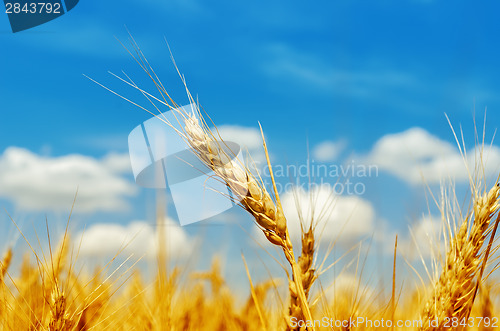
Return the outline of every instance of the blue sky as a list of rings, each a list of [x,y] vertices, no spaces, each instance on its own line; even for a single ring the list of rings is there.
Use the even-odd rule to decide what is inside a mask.
[[[362,180],[367,189],[361,199],[369,202],[374,213],[371,229],[387,227],[407,237],[407,225],[426,213],[425,189],[417,182],[401,178],[401,167],[408,167],[408,174],[428,165],[424,173],[432,175],[443,154],[456,161],[449,147],[456,144],[444,114],[448,114],[454,127],[463,124],[466,146],[474,146],[473,109],[480,123],[487,106],[487,136],[490,140],[499,121],[500,88],[498,3],[492,2],[472,3],[464,1],[320,1],[313,4],[302,1],[253,1],[249,2],[180,0],[162,1],[144,1],[98,2],[82,1],[69,13],[44,25],[15,34],[11,33],[6,15],[0,15],[1,66],[0,71],[0,156],[5,177],[1,183],[10,190],[0,188],[0,206],[25,223],[42,221],[47,213],[55,224],[63,222],[72,200],[71,187],[75,191],[83,177],[53,187],[38,183],[4,182],[12,177],[5,169],[16,172],[26,159],[34,163],[46,161],[48,171],[57,171],[50,164],[66,164],[68,154],[84,158],[73,162],[99,168],[95,183],[111,179],[115,185],[94,200],[115,201],[104,208],[89,197],[80,207],[77,199],[75,229],[107,222],[125,226],[134,220],[152,220],[154,213],[154,192],[135,186],[130,170],[122,166],[126,160],[128,132],[150,116],[88,80],[84,74],[145,105],[145,100],[107,73],[125,71],[141,86],[152,87],[144,75],[115,38],[127,42],[129,29],[173,97],[181,104],[187,101],[182,85],[172,65],[164,39],[168,40],[177,63],[187,80],[188,85],[217,125],[256,129],[262,123],[275,164],[304,164],[309,148],[314,158],[322,158],[318,146],[325,142],[336,150],[323,157],[325,164],[342,164],[353,160],[380,164],[380,175]],[[241,239],[248,235],[235,225],[210,230],[200,225],[185,230],[191,235],[203,233],[210,238],[222,234],[237,233],[235,241],[222,244],[222,250],[229,252],[237,248],[235,258],[239,258]],[[418,149],[419,141],[431,144],[423,147],[424,152],[398,165],[385,164],[383,160],[401,160],[390,142],[408,143],[409,152]],[[54,203],[44,196],[44,189],[58,190],[49,197],[68,196],[54,212]],[[6,215],[0,216],[6,233],[13,233]],[[40,207],[26,197],[34,198],[40,194]],[[244,218],[243,214],[232,211],[230,215]],[[110,165],[113,154],[119,166]],[[243,249],[252,249],[251,244],[244,242]],[[7,151],[16,148],[9,159]],[[432,179],[434,189],[439,181]],[[37,176],[51,176],[40,172]]]

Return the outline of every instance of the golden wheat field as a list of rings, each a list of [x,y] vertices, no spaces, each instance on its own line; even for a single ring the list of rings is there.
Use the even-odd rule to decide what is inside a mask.
[[[160,245],[156,259],[148,262],[154,271],[150,278],[136,265],[140,258],[123,256],[123,252],[117,250],[115,258],[124,262],[116,264],[114,259],[90,271],[78,268],[78,242],[69,231],[70,217],[63,237],[55,239],[48,237],[49,249],[41,249],[41,244],[27,241],[31,251],[23,253],[7,248],[0,262],[0,330],[9,330],[494,330],[500,326],[498,306],[499,293],[497,267],[500,186],[494,181],[488,181],[484,174],[482,152],[485,140],[477,139],[478,153],[473,167],[468,167],[470,192],[458,192],[444,182],[441,196],[430,201],[441,211],[441,236],[428,244],[436,253],[424,269],[409,260],[399,259],[398,236],[393,237],[393,264],[384,288],[366,289],[357,278],[335,285],[336,279],[318,279],[335,261],[324,262],[319,252],[321,230],[314,215],[301,223],[301,241],[293,243],[273,174],[268,145],[262,132],[262,146],[270,172],[271,185],[265,185],[260,176],[246,162],[231,155],[217,131],[186,88],[191,106],[190,111],[177,107],[140,50],[136,48],[132,54],[144,71],[153,80],[165,108],[176,114],[181,126],[177,133],[190,147],[192,152],[232,193],[231,199],[253,218],[253,225],[266,240],[261,246],[262,250],[277,248],[282,259],[275,261],[282,273],[269,275],[267,281],[253,281],[253,270],[247,266],[244,253],[240,257],[246,269],[248,289],[244,297],[234,291],[230,280],[224,278],[219,259],[213,258],[210,270],[191,270],[182,265],[171,266],[167,261],[167,245]],[[414,282],[399,275],[397,262],[414,269],[428,272],[415,271]],[[359,256],[353,261],[357,269],[364,266],[363,258]],[[151,95],[141,90],[130,79],[129,83],[149,99]],[[175,127],[171,122],[158,116],[165,126]],[[13,270],[13,261],[19,261],[19,270]],[[466,203],[458,199],[467,195]],[[23,238],[25,230],[17,228]],[[466,149],[460,149],[465,160]],[[331,286],[337,289],[333,292],[326,289]],[[167,239],[159,237],[159,243]]]

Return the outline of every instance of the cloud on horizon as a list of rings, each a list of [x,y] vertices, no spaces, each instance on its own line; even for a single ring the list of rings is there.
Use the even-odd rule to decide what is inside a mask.
[[[450,179],[459,183],[467,183],[469,179],[468,168],[472,176],[478,169],[483,161],[485,176],[497,176],[500,170],[500,148],[494,145],[481,147],[477,146],[466,152],[465,160],[461,155],[458,148],[452,144],[433,135],[421,127],[414,127],[402,132],[384,135],[377,141],[365,159],[367,163],[376,165],[381,169],[412,185],[424,183],[437,184],[446,179]],[[481,159],[481,149],[484,153]]]
[[[128,256],[132,254],[137,257],[145,256],[148,259],[153,259],[157,257],[159,245],[158,244],[158,233],[154,225],[144,221],[133,221],[126,225],[107,223],[100,223],[94,224],[84,231],[77,234],[75,238],[75,245],[79,246],[79,254],[83,257],[112,257],[121,251],[123,256]],[[194,239],[190,238],[178,223],[168,218],[160,228],[164,231],[164,236],[166,243],[166,251],[169,257],[180,257],[185,256],[191,252],[194,246]]]
[[[135,196],[137,192],[137,188],[134,183],[122,177],[122,174],[130,169],[130,162],[128,155],[110,154],[101,159],[91,157],[78,154],[73,154],[57,157],[41,156],[23,148],[9,147],[0,156],[0,197],[10,200],[19,208],[32,211],[55,211],[66,210],[71,207],[75,194],[77,193],[75,212],[89,213],[99,211],[124,211],[128,209],[127,198]]]
[[[309,192],[299,187],[294,191],[286,192],[281,198],[281,200],[288,223],[290,235],[292,239],[299,240],[301,235],[300,224],[302,218],[306,227],[308,227],[312,220],[316,221],[317,234],[317,238],[325,243],[329,243],[336,239],[340,243],[348,244],[355,242],[364,236],[373,234],[375,226],[375,219],[376,215],[375,210],[370,202],[358,196],[348,196],[336,195],[333,189],[326,185],[323,185],[312,188]]]
[[[443,235],[443,222],[439,216],[431,216],[427,215],[421,217],[418,221],[411,226],[409,232],[406,236],[402,236],[398,241],[398,248],[403,255],[410,259],[418,259],[439,258],[440,254],[444,254],[445,247]]]

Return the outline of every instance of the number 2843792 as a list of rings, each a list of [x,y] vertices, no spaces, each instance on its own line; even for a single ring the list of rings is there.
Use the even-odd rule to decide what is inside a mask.
[[[24,4],[13,2],[6,2],[5,5],[7,14],[37,14],[35,13],[42,14],[58,14],[62,13],[61,10],[61,4],[59,3],[40,2],[36,3],[24,3]]]

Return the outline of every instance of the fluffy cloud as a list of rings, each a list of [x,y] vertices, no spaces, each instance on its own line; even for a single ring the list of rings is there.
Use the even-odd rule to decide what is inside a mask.
[[[289,226],[290,235],[293,239],[298,240],[301,234],[300,225],[301,218],[307,227],[313,218],[317,224],[317,232],[321,240],[327,242],[337,239],[341,242],[346,243],[351,243],[356,240],[365,235],[370,235],[374,230],[375,211],[371,203],[357,196],[343,196],[337,195],[327,184],[313,188],[309,191],[299,188],[292,192],[285,193],[281,198],[281,200]]]
[[[123,210],[127,208],[126,197],[135,195],[136,189],[135,185],[119,175],[130,168],[130,162],[127,155],[111,154],[101,159],[75,154],[58,157],[52,157],[40,156],[22,148],[10,147],[0,157],[0,197],[8,199],[20,208],[28,210],[67,210],[71,207],[74,196],[78,188],[76,207],[76,212],[111,211]]]
[[[435,257],[436,258],[445,251],[443,236],[443,223],[439,216],[424,216],[415,223],[411,228],[408,236],[400,239],[398,245],[398,250],[410,259],[415,259]]]
[[[443,179],[452,179],[458,182],[468,182],[467,166],[472,173],[480,162],[481,148],[477,147],[467,152],[465,160],[459,153],[458,147],[433,135],[421,128],[415,127],[400,133],[386,135],[377,141],[367,158],[368,162],[377,166],[412,184],[419,184],[424,180],[429,183],[438,183]],[[484,146],[483,159],[486,175],[497,175],[500,169],[500,149],[495,146]]]
[[[127,153],[120,154],[111,152],[102,158],[102,163],[104,167],[115,173],[132,173],[129,154]]]
[[[314,147],[313,152],[313,156],[315,160],[322,162],[326,162],[335,160],[345,147],[345,143],[342,141],[338,142],[328,141],[324,141]]]
[[[80,245],[80,256],[87,257],[111,257],[122,251],[121,255],[126,256],[133,254],[137,257],[156,258],[158,250],[158,234],[156,229],[149,223],[142,221],[135,221],[125,226],[117,224],[107,223],[101,223],[95,224],[83,232],[78,234],[75,241],[75,245]],[[170,219],[166,219],[164,225],[160,228],[164,230],[167,254],[172,257],[179,257],[189,253],[193,246],[193,242],[179,225]]]

